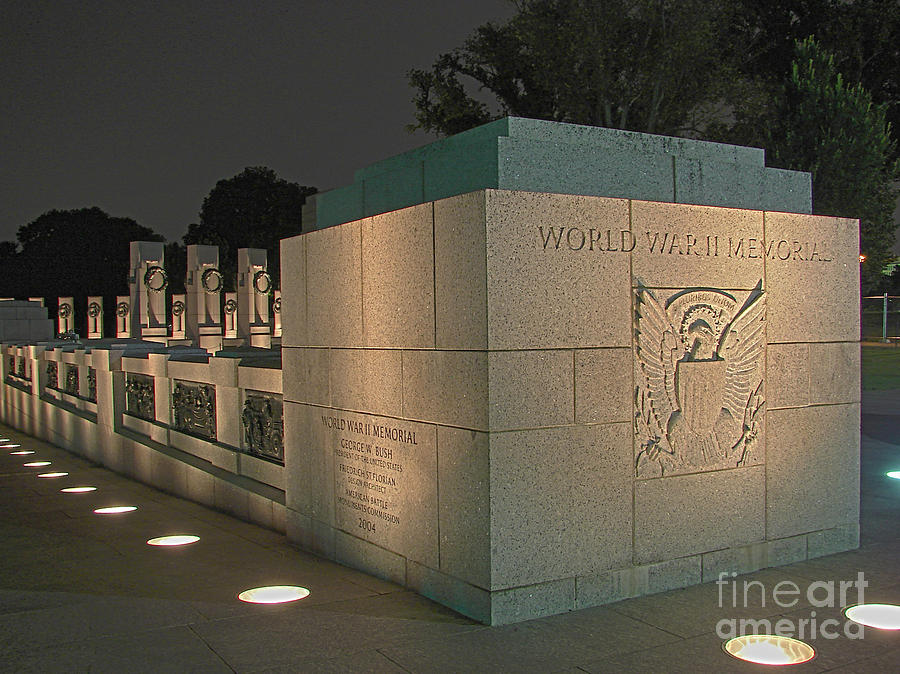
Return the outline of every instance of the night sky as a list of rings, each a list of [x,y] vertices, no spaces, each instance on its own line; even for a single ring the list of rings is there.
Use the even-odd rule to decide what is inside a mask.
[[[48,210],[98,206],[114,216],[131,217],[172,240],[179,240],[217,180],[234,176],[247,166],[268,165],[282,178],[324,190],[351,182],[354,169],[435,139],[421,132],[407,133],[414,111],[405,74],[411,67],[428,68],[438,54],[458,46],[480,23],[506,20],[515,10],[507,0],[456,0],[445,2],[354,0],[123,2],[0,0],[0,240],[13,240],[17,229]]]

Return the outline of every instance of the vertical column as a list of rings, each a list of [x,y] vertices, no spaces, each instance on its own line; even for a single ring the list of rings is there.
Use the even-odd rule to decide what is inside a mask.
[[[220,297],[223,287],[223,277],[218,268],[219,262],[219,251],[217,246],[199,245],[187,245],[187,275],[185,284],[187,304],[186,335],[197,345],[212,352],[222,349],[222,331]]]
[[[131,304],[129,296],[116,296],[116,339],[126,339],[132,337],[131,328]]]
[[[71,332],[74,330],[74,301],[72,297],[58,297],[58,312],[57,333],[60,334]]]
[[[103,296],[89,296],[87,303],[87,339],[103,339]]]
[[[274,282],[267,270],[267,253],[265,249],[243,248],[238,250],[238,335],[245,340],[248,345],[263,348],[271,348],[271,330],[269,322],[269,297],[274,289]]]
[[[149,341],[166,342],[168,332],[165,308],[165,289],[168,284],[168,279],[163,267],[164,259],[164,244],[160,242],[132,241],[130,245],[131,271],[129,278],[131,305],[131,330],[133,335]]]

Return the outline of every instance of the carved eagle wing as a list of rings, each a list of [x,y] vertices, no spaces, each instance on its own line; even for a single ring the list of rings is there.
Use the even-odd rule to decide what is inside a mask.
[[[649,290],[640,285],[636,293],[636,313],[635,330],[638,360],[649,392],[649,404],[660,438],[665,438],[669,418],[672,412],[679,408],[675,388],[675,363],[678,352],[679,340],[664,309]]]
[[[744,306],[724,331],[720,340],[718,354],[727,361],[726,368],[723,407],[727,409],[735,420],[742,421],[749,397],[755,388],[760,375],[761,358],[764,344],[765,311],[766,305],[765,295],[758,286]]]

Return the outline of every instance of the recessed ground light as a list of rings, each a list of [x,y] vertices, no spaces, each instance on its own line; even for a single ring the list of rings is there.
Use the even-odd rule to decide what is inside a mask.
[[[7,448],[5,449],[17,448],[21,446],[20,444],[16,444],[12,443],[14,444],[6,444],[0,445],[0,448]]]
[[[154,546],[177,546],[190,544],[199,540],[199,537],[194,535],[171,535],[151,539],[147,541],[147,544]]]
[[[753,634],[737,637],[729,640],[722,645],[725,652],[738,659],[750,662],[767,665],[782,665],[799,664],[811,660],[815,655],[815,650],[804,642],[791,638],[764,634],[758,635]]]
[[[847,618],[854,622],[867,626],[879,629],[894,630],[900,629],[900,606],[888,604],[861,604],[846,608],[844,612]]]
[[[33,462],[28,462],[23,464],[24,467],[40,467],[44,466],[51,465],[51,461],[37,461]]]
[[[66,493],[80,493],[94,491],[98,488],[94,486],[77,486],[75,487],[64,488],[59,491]]]
[[[0,438],[0,442],[10,442],[10,439],[8,438]]]
[[[900,480],[900,470],[896,471],[891,471],[886,473],[887,477]]]
[[[42,478],[56,478],[66,476],[68,475],[68,472],[52,472],[39,474],[38,473],[37,477]]]
[[[12,455],[28,455],[33,454],[36,452],[33,450],[18,450],[20,451],[15,451],[9,453]]]
[[[138,508],[135,506],[115,506],[113,507],[107,507],[95,509],[93,512],[96,514],[115,514],[133,511]]]
[[[298,586],[267,586],[250,589],[240,593],[238,597],[241,601],[252,603],[269,604],[284,603],[298,600],[307,597],[310,593],[308,589]]]

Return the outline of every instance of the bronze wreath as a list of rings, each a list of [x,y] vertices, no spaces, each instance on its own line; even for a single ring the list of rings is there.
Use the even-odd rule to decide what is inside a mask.
[[[177,300],[172,303],[172,314],[175,316],[179,316],[183,314],[185,310],[185,306],[184,302],[180,300]]]
[[[223,286],[223,276],[219,270],[215,268],[208,268],[202,273],[201,280],[201,285],[206,292],[212,294],[221,291]],[[216,277],[216,287],[211,287],[209,281],[211,277]]]
[[[252,284],[256,293],[263,295],[269,294],[273,286],[273,281],[271,275],[265,270],[261,270],[254,273]],[[259,281],[265,278],[265,288],[260,288]]]
[[[281,297],[276,297],[273,303],[273,313],[278,314],[281,312]]]
[[[130,305],[126,302],[119,302],[116,307],[116,315],[120,317],[126,317],[130,312]]]
[[[152,266],[147,269],[143,278],[144,285],[152,292],[162,292],[168,285],[168,277],[164,269],[158,266]],[[154,286],[151,284],[152,280],[155,276],[160,276],[162,280],[161,284],[158,286]]]
[[[233,299],[230,298],[224,302],[224,312],[229,315],[233,314],[237,309],[237,302]]]
[[[66,318],[71,315],[71,306],[67,303],[61,303],[58,308],[58,316],[61,318]]]
[[[93,318],[95,318],[101,314],[102,309],[99,303],[95,302],[91,302],[88,306],[88,315]]]

